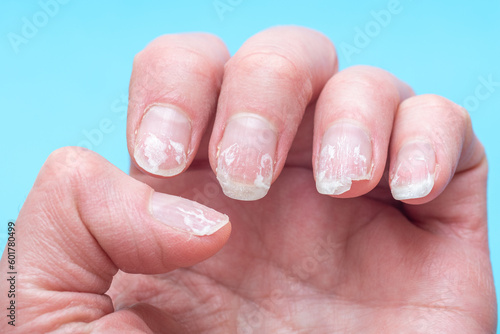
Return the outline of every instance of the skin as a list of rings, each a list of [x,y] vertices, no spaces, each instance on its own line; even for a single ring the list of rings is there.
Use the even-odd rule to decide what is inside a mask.
[[[353,67],[338,73],[334,46],[318,32],[298,27],[278,27],[252,36],[231,59],[223,43],[214,36],[201,34],[163,36],[152,42],[135,59],[131,81],[127,141],[133,158],[135,135],[145,111],[152,104],[170,104],[182,109],[190,118],[192,131],[186,170],[171,178],[156,177],[132,164],[130,177],[94,153],[78,148],[62,148],[49,156],[16,222],[18,280],[17,287],[18,333],[481,333],[496,332],[496,300],[488,248],[486,204],[487,163],[483,148],[474,135],[467,112],[450,101],[435,95],[415,96],[411,88],[383,70],[369,67]],[[259,201],[239,201],[224,196],[214,175],[217,165],[217,148],[229,117],[242,111],[253,112],[270,121],[278,135],[273,183],[267,195]],[[372,179],[354,182],[350,191],[338,196],[321,195],[315,190],[314,169],[322,137],[329,125],[340,119],[351,119],[362,125],[370,135],[373,146]],[[391,195],[387,176],[403,144],[422,137],[434,146],[438,167],[432,192],[422,198],[397,201]],[[148,204],[154,191],[172,194],[197,201],[229,216],[231,222],[209,236],[196,236],[167,226],[151,215]],[[13,330],[3,320],[0,324],[2,333]],[[2,272],[8,271],[5,253],[0,264]],[[8,291],[7,281],[0,281],[0,290]]]

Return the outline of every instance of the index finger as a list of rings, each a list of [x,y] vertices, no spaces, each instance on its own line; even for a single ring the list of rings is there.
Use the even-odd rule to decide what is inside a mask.
[[[130,85],[127,131],[128,148],[133,161],[142,171],[155,176],[167,177],[179,174],[188,167],[196,154],[201,139],[214,112],[221,83],[224,65],[229,56],[227,49],[220,39],[211,34],[187,34],[167,35],[157,38],[135,57]]]

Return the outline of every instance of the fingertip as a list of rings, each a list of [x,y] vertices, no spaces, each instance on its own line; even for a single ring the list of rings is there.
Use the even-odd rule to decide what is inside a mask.
[[[154,192],[151,197],[150,204],[150,211],[153,217],[162,223],[174,229],[182,231],[199,237],[212,235],[229,223],[229,217],[215,210],[193,201],[184,198],[158,192]]]
[[[336,55],[332,44],[320,33],[299,27],[283,26],[266,30],[250,38],[238,51],[225,66],[224,80],[218,102],[217,113],[211,138],[209,151],[211,164],[226,195],[234,199],[243,200],[258,200],[266,195],[272,183],[278,176],[283,168],[306,108],[310,102],[315,100],[326,82],[336,70]]]
[[[408,204],[422,204],[432,201],[443,193],[456,173],[469,168],[483,158],[484,154],[480,153],[477,139],[474,135],[470,123],[470,118],[465,109],[441,96],[427,94],[409,98],[400,105],[396,116],[391,140],[390,161],[390,185],[393,198]]]
[[[154,176],[168,177],[177,175],[186,169],[188,162],[188,155],[190,150],[191,134],[191,121],[186,113],[173,105],[157,104],[151,106],[146,110],[136,135],[136,141],[133,153],[133,160],[142,171]]]
[[[432,144],[426,140],[414,140],[404,144],[399,150],[393,163],[390,174],[390,182],[391,192],[394,198],[401,201],[408,200],[422,200],[430,194],[433,189],[435,184],[436,169],[436,154]]]
[[[356,192],[351,191],[355,183],[359,192],[360,186],[359,181],[371,180],[373,175],[372,148],[372,140],[369,134],[365,128],[357,122],[350,120],[338,120],[326,130],[320,143],[319,155],[316,159],[315,174],[316,186],[319,193],[327,195],[333,195],[356,196]],[[365,181],[362,185],[366,185]]]
[[[275,160],[278,135],[274,126],[265,118],[254,113],[243,112],[234,115],[227,120],[222,139],[217,146],[216,165],[215,169],[217,178],[225,195],[231,198],[239,200],[250,201],[261,199],[266,195],[272,183],[275,171]]]
[[[149,211],[154,221],[152,228],[157,234],[157,239],[161,247],[169,252],[162,255],[165,266],[172,269],[191,266],[207,259],[216,254],[227,242],[231,233],[231,224],[227,215],[191,200],[176,196],[157,192],[153,192],[150,201]]]
[[[177,175],[187,169],[195,157],[200,143],[215,110],[224,70],[224,65],[229,57],[228,49],[219,38],[210,34],[190,33],[182,34],[164,35],[154,40],[135,57],[130,86],[127,126],[127,142],[130,155],[135,164],[141,171],[156,177],[169,177]]]
[[[378,185],[384,173],[394,116],[401,100],[411,93],[411,89],[388,72],[380,69],[368,66],[354,66],[340,72],[332,77],[325,86],[320,95],[316,107],[313,152],[313,162],[314,172],[317,188],[320,193],[340,198],[348,198],[357,197],[368,193]]]

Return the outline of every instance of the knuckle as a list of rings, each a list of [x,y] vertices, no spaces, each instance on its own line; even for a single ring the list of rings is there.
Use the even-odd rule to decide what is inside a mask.
[[[252,52],[240,57],[233,57],[228,63],[226,67],[228,73],[235,72],[240,76],[247,76],[259,80],[263,83],[267,82],[272,84],[279,82],[288,87],[300,89],[305,96],[312,95],[312,74],[304,63],[292,56],[287,54],[284,51],[271,47]]]
[[[389,76],[389,73],[382,69],[367,65],[356,65],[346,69],[339,73],[339,75],[343,75],[347,78],[352,78],[357,79],[361,81],[370,81],[368,82],[374,81],[378,82],[385,78],[383,77]]]
[[[252,73],[263,71],[280,78],[283,77],[291,77],[296,75],[297,66],[295,64],[291,59],[282,53],[275,51],[257,51],[248,54],[238,59],[237,60],[236,64],[231,62],[230,64],[237,66],[240,71]]]
[[[461,128],[467,128],[471,123],[471,119],[469,114],[467,110],[461,106],[444,97],[438,95],[432,94],[427,94],[423,95],[412,97],[408,101],[415,110],[421,110],[425,109],[429,110],[433,110],[438,113],[440,117],[447,119],[449,123],[457,125]]]
[[[445,110],[449,110],[449,109],[454,107],[454,103],[446,98],[439,95],[431,94],[424,94],[417,97],[421,100],[419,102],[429,108],[436,109]]]
[[[209,54],[203,51],[204,47],[199,45],[194,45],[190,42],[185,42],[178,36],[162,36],[153,41],[143,50],[136,54],[134,58],[134,66],[148,70],[152,73],[158,74],[157,70],[167,69],[174,70],[178,68],[180,64],[186,64],[191,71],[200,68],[200,72],[212,69],[214,66],[210,60],[212,60]]]
[[[343,71],[338,75],[341,75],[340,80],[347,81],[347,83],[355,84],[364,86],[372,91],[377,91],[386,86],[388,82],[392,83],[389,73],[381,69],[365,65],[357,65]]]
[[[133,59],[133,68],[137,68],[142,61],[144,50],[140,50],[137,54],[136,53]]]
[[[396,86],[394,77],[388,72],[382,69],[366,65],[356,65],[342,71],[337,75],[332,78],[341,86],[348,86],[352,88],[355,87],[362,91],[372,99],[391,100],[393,105],[397,105],[399,101],[399,94],[397,86]]]
[[[144,89],[149,90],[165,92],[175,90],[179,83],[188,78],[192,81],[203,82],[218,82],[222,72],[222,65],[219,65],[219,60],[208,52],[204,52],[204,47],[197,45],[192,45],[193,43],[182,42],[179,36],[163,36],[158,39],[150,43],[145,49],[141,51],[134,57],[133,68],[133,81],[137,80],[134,87],[140,91]]]
[[[454,106],[456,111],[455,112],[457,116],[466,127],[471,126],[472,121],[469,113],[467,109],[459,105],[453,103]]]
[[[50,181],[62,184],[80,184],[88,177],[97,172],[97,154],[85,148],[77,147],[65,147],[56,150],[50,154],[43,167],[41,173],[45,176],[49,176]]]

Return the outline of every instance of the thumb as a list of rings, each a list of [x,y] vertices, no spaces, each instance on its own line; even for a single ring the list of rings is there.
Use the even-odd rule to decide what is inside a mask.
[[[45,333],[67,325],[74,333],[78,325],[84,326],[114,311],[112,302],[105,293],[118,269],[129,273],[152,274],[164,273],[176,268],[190,266],[215,254],[226,242],[230,233],[230,225],[227,216],[193,201],[165,194],[157,193],[150,187],[130,177],[93,152],[78,148],[64,148],[53,153],[43,167],[20,213],[15,226],[16,238],[16,261],[15,270],[19,276],[17,290],[17,310],[21,318],[16,319],[16,329],[21,332]],[[5,253],[0,264],[3,273],[9,271]],[[0,325],[0,333],[12,327],[3,321]],[[7,291],[7,281],[1,280],[1,291]],[[137,329],[145,327],[138,321]]]

